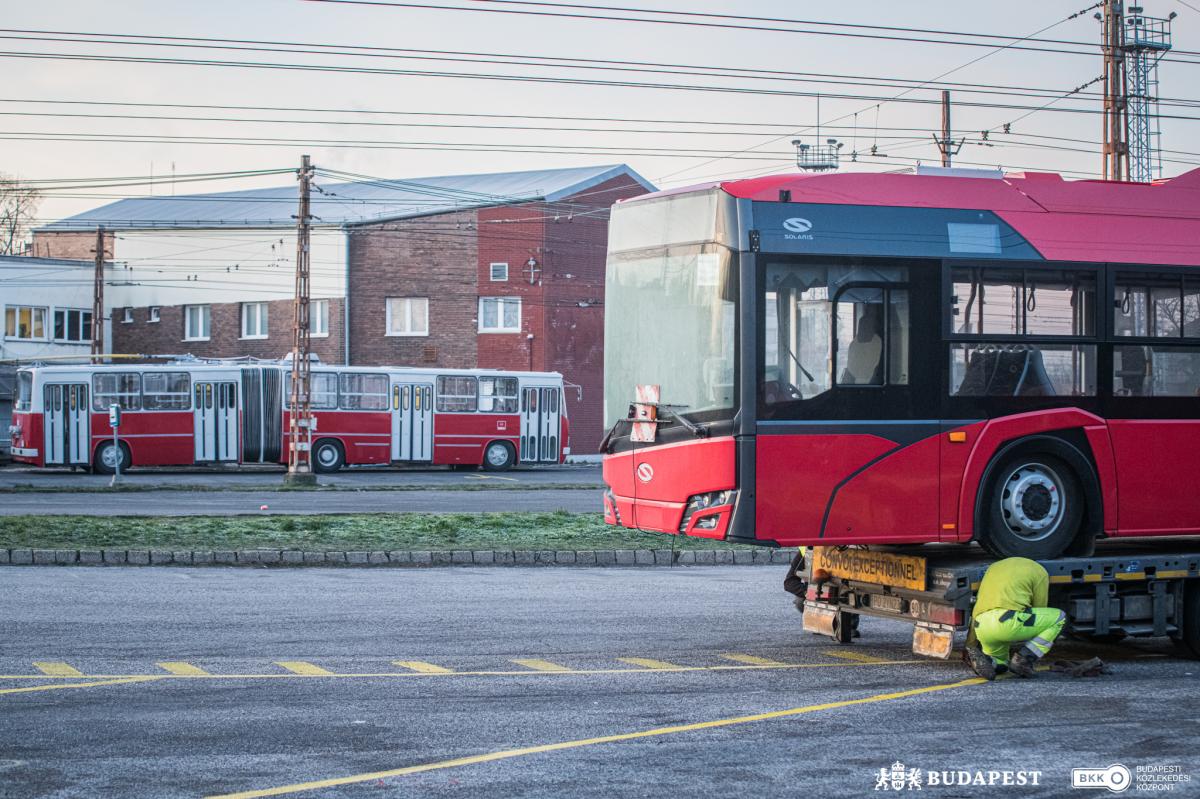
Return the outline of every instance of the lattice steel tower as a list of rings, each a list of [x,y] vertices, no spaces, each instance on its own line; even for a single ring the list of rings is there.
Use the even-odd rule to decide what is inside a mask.
[[[1141,6],[1131,6],[1125,21],[1124,47],[1127,54],[1128,98],[1128,144],[1129,180],[1149,183],[1162,175],[1160,144],[1161,134],[1158,110],[1158,63],[1171,48],[1171,21],[1176,17],[1175,12],[1165,19],[1146,17]]]

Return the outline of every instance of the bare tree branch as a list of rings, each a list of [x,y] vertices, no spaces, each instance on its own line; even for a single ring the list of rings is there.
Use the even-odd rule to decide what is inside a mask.
[[[15,177],[0,174],[0,255],[17,255],[23,251],[41,199],[41,194],[36,188],[28,187]]]

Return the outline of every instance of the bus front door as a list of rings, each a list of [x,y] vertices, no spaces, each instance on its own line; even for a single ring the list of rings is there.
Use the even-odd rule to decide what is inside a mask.
[[[559,462],[561,421],[560,392],[557,387],[527,387],[523,389],[521,409],[521,461],[529,463],[540,462],[555,463]]]
[[[44,464],[49,465],[87,465],[90,460],[89,401],[87,384],[51,384],[44,387]]]
[[[433,413],[432,402],[433,386],[429,384],[407,384],[397,383],[392,385],[392,416],[391,461],[432,462],[433,442]]]
[[[196,463],[233,462],[238,461],[238,412],[236,383],[227,381],[217,382],[195,382],[194,387],[194,458]]]

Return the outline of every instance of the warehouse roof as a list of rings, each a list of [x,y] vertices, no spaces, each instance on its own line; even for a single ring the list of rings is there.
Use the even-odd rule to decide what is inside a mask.
[[[357,225],[468,209],[534,201],[557,202],[624,174],[652,192],[655,187],[624,164],[532,171],[347,182],[331,182],[317,178],[311,200],[315,226]],[[107,229],[122,230],[226,227],[250,228],[295,226],[298,192],[295,183],[287,186],[217,193],[124,199],[38,228],[46,232],[92,230],[101,225]]]

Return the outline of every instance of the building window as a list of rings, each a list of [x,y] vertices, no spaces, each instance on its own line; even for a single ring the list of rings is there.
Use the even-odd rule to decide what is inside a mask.
[[[309,311],[310,337],[328,337],[329,333],[329,300],[312,300],[309,304]]]
[[[151,372],[142,374],[143,388],[143,402],[145,410],[189,410],[191,406],[190,378],[188,372]]]
[[[54,337],[56,341],[69,342],[91,342],[92,312],[88,310],[76,309],[54,309]]]
[[[156,306],[150,306],[149,311],[148,321],[151,323],[156,323],[160,322],[160,307]]]
[[[388,376],[383,374],[364,374],[342,373],[340,386],[341,400],[341,408],[349,410],[388,410]]]
[[[5,336],[10,339],[33,340],[44,340],[46,336],[46,321],[47,309],[42,307],[20,306],[7,306],[5,313]]]
[[[520,332],[521,326],[521,299],[517,297],[481,297],[479,303],[479,333]]]
[[[141,383],[140,376],[137,372],[118,373],[106,372],[94,374],[92,378],[93,402],[93,409],[100,412],[107,411],[111,405],[116,404],[122,410],[141,410]]]
[[[134,319],[132,307],[124,307],[123,310],[122,319],[122,323],[133,323]]]
[[[241,339],[264,339],[268,337],[268,304],[264,302],[256,302],[254,303],[243,303],[241,307]]]
[[[185,329],[184,334],[184,341],[205,341],[210,339],[210,305],[189,305],[184,308]]]
[[[386,302],[387,336],[429,336],[428,313],[428,298],[422,297],[403,297],[401,298],[388,298]]]
[[[479,400],[478,407],[481,412],[504,413],[516,413],[518,409],[518,380],[514,377],[480,377],[479,382]]]
[[[508,281],[509,267],[507,263],[490,263],[490,280],[493,282],[504,282]]]
[[[474,412],[477,407],[477,381],[475,377],[439,376],[437,380],[437,391],[436,410],[440,412]]]

